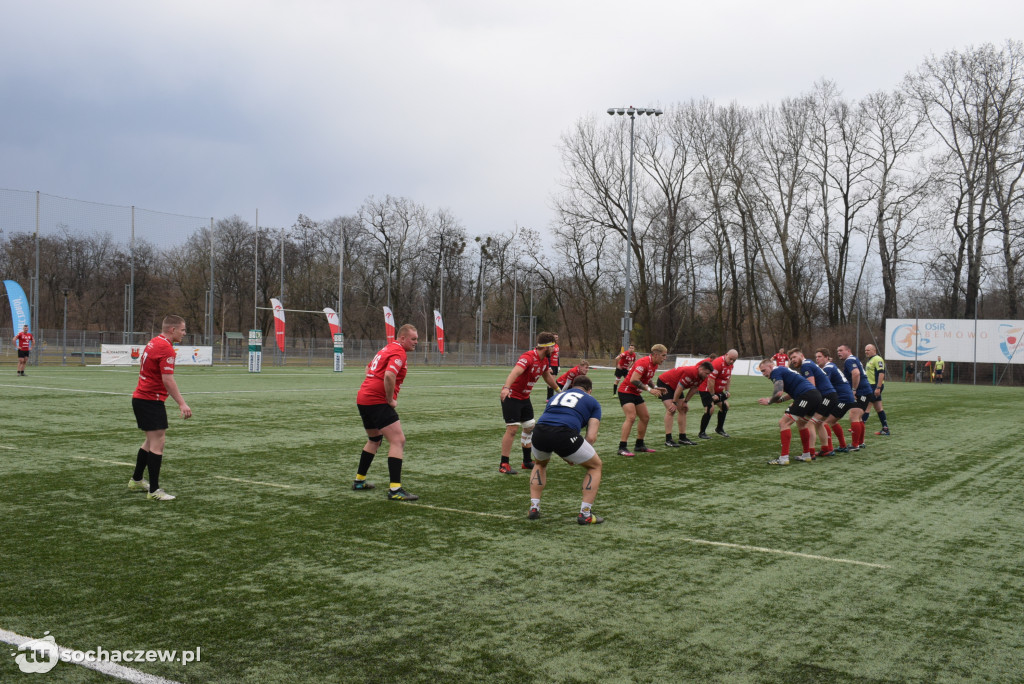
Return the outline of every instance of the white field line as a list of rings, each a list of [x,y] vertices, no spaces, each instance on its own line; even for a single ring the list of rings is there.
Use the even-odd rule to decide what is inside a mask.
[[[892,569],[888,565],[835,557],[756,546],[685,537],[679,541],[700,545],[711,546],[778,555],[782,555],[814,560],[882,569]],[[426,504],[415,504],[410,502],[413,506],[442,511],[506,519],[512,520],[517,518],[508,515],[478,511],[474,511]],[[214,475],[214,478],[246,484],[286,489],[296,489],[294,485],[257,481]],[[72,456],[72,458],[116,465],[133,466],[131,463],[114,461],[81,456]]]
[[[18,448],[14,446],[4,445],[0,445],[0,449],[15,450]]]
[[[72,660],[69,664],[81,666],[121,680],[138,684],[181,684],[175,681],[149,674],[123,666],[119,664],[105,661],[83,661],[76,662]],[[20,646],[35,639],[17,634],[0,628],[0,641],[14,646]],[[78,653],[74,649],[70,649],[63,646],[57,645],[59,654],[70,653]],[[58,661],[53,667],[65,666],[63,661]]]

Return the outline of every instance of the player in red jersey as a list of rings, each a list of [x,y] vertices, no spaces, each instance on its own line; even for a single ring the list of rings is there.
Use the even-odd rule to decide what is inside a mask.
[[[17,370],[17,375],[25,376],[25,368],[32,348],[34,343],[34,337],[29,331],[28,325],[23,325],[22,331],[15,335],[13,339],[17,350],[18,363]]]
[[[640,392],[647,391],[660,398],[665,390],[651,385],[658,366],[667,357],[667,348],[659,343],[652,346],[650,355],[636,360],[629,369],[626,379],[618,387],[618,398],[625,414],[625,420],[622,427],[618,455],[630,457],[635,454],[627,449],[628,438],[634,423],[638,421],[637,428],[637,437],[634,449],[635,453],[651,453],[655,451],[645,445],[644,440],[649,419],[649,413]]]
[[[556,383],[562,390],[569,389],[572,385],[573,380],[577,377],[587,375],[589,368],[589,362],[583,359],[578,365],[567,371],[558,377]]]
[[[517,474],[510,464],[510,457],[513,441],[518,430],[522,427],[521,440],[523,459],[522,470],[533,470],[532,450],[532,433],[536,422],[534,415],[530,394],[537,380],[542,377],[547,386],[558,391],[556,382],[550,371],[549,356],[555,344],[556,336],[549,332],[542,332],[537,337],[536,347],[521,356],[507,378],[499,394],[506,430],[502,440],[499,472],[512,475]]]
[[[713,367],[709,359],[691,366],[681,366],[664,372],[657,378],[657,385],[665,390],[661,397],[666,409],[665,418],[665,446],[672,448],[697,444],[686,437],[686,424],[688,409],[688,401],[701,382],[713,372]],[[677,418],[679,430],[679,443],[675,442],[671,437],[673,413]],[[683,391],[687,389],[690,391],[683,398]]]
[[[413,501],[420,498],[401,487],[401,476],[404,454],[405,436],[396,410],[399,391],[407,372],[407,352],[414,351],[418,341],[418,331],[412,324],[405,324],[399,330],[395,339],[378,352],[367,366],[364,380],[357,394],[357,407],[367,435],[367,441],[363,448],[352,490],[370,490],[375,486],[365,478],[384,437],[389,441],[388,460],[390,486],[387,496],[389,500]]]
[[[613,384],[613,396],[617,396],[619,386],[621,379],[626,377],[629,369],[636,360],[636,356],[635,345],[631,343],[626,351],[622,351],[615,359],[616,367],[614,372],[616,380]]]
[[[778,352],[771,358],[774,360],[776,367],[788,366],[789,360],[788,354],[786,352],[785,348],[780,348]]]
[[[555,333],[555,343],[549,357],[549,363],[550,371],[553,377],[558,376],[559,370],[559,336]],[[553,390],[550,386],[547,389],[546,399],[550,399],[557,390]],[[572,378],[570,378],[568,382],[571,387]],[[561,386],[561,381],[556,383]]]
[[[148,343],[140,358],[139,380],[132,397],[132,404],[138,428],[145,432],[145,442],[138,452],[135,470],[128,484],[129,489],[147,490],[147,499],[167,501],[177,498],[160,488],[159,479],[168,421],[164,402],[169,395],[177,402],[183,420],[192,417],[192,411],[185,402],[173,377],[176,355],[173,345],[182,341],[186,331],[186,324],[183,318],[171,314],[162,321],[162,333]],[[148,483],[143,479],[144,472],[148,469],[150,479]]]
[[[728,401],[733,365],[738,357],[738,352],[734,349],[730,349],[726,354],[717,358],[712,361],[714,370],[710,376],[704,380],[698,388],[705,411],[701,419],[700,431],[698,437],[704,439],[711,439],[705,432],[717,405],[718,411],[718,420],[715,432],[723,437],[730,437],[724,430],[724,423],[729,407]]]

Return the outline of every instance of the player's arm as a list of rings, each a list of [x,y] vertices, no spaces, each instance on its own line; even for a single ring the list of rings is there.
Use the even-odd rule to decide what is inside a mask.
[[[783,381],[781,379],[773,381],[774,392],[771,397],[759,399],[759,403],[763,405],[767,405],[782,402],[786,397]]]
[[[672,397],[672,402],[677,405],[682,396],[684,388],[682,382],[678,382],[676,386],[675,390]]]
[[[389,369],[385,371],[383,382],[384,388],[384,394],[387,404],[393,408],[397,407],[397,401],[393,396],[397,379],[397,375]]]
[[[859,387],[860,383],[861,374],[859,369],[855,365],[850,372],[851,381],[851,385],[854,389],[855,394],[856,392],[856,388]]]
[[[661,388],[655,388],[643,382],[641,375],[641,371],[637,368],[630,376],[630,382],[639,392],[647,391],[659,396],[661,395]]]
[[[506,380],[500,392],[500,400],[502,401],[509,396],[511,386],[525,370],[523,367],[517,364],[513,368]]]
[[[692,396],[699,391],[698,389],[698,385],[693,385],[689,390],[683,400],[684,403],[688,403]]]
[[[884,384],[885,372],[884,365],[878,365],[876,376],[876,380],[875,393],[880,394]]]
[[[591,417],[588,422],[585,438],[585,440],[593,446],[596,442],[600,420],[595,417]]]
[[[175,401],[178,404],[182,418],[187,419],[191,417],[192,411],[183,398],[174,378],[173,374],[166,373],[162,373],[161,376],[163,384],[168,393]]]

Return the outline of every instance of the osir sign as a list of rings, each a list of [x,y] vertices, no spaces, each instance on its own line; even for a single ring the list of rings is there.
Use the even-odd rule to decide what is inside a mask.
[[[954,362],[1009,363],[1024,363],[1024,321],[1016,320],[930,319],[886,319],[885,359],[891,361],[935,361],[940,356],[946,361]]]

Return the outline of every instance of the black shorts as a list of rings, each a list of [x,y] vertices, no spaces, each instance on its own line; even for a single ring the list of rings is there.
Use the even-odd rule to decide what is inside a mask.
[[[538,451],[546,453],[555,453],[561,457],[571,456],[579,450],[584,440],[579,431],[566,427],[539,423],[535,428],[532,439],[532,445]]]
[[[17,350],[17,357],[20,358],[27,358],[31,355],[29,350],[19,350],[21,349]]]
[[[133,397],[132,402],[133,411],[135,415],[138,428],[143,431],[150,432],[148,431],[166,430],[168,427],[168,420],[165,405],[163,401],[142,399]]]
[[[516,399],[509,396],[501,402],[502,412],[506,425],[511,425],[519,424],[534,419],[534,410],[530,399]]]
[[[664,401],[671,401],[673,396],[676,389],[663,382],[660,378],[656,381],[656,386],[665,389],[665,392],[662,393],[661,398]],[[684,395],[681,395],[681,399]]]
[[[642,395],[637,395],[621,392],[617,393],[621,406],[628,404],[632,404],[639,405],[645,403],[645,401]]]
[[[380,430],[400,420],[395,408],[386,403],[382,404],[366,405],[356,404],[363,423],[364,428],[368,430]]]
[[[838,398],[837,394],[834,400],[830,403],[828,415],[834,416],[837,420],[843,418],[850,409],[854,407],[855,403],[848,401],[844,401]]]
[[[809,417],[813,416],[822,400],[820,392],[816,389],[812,389],[794,398],[792,404],[787,408],[786,413],[794,417],[799,418]]]
[[[838,401],[838,393],[833,392],[822,396],[821,401],[816,411],[817,414],[826,417],[832,414],[833,408]]]
[[[869,395],[865,395],[855,394],[856,400],[855,404],[850,408],[857,408],[866,411],[869,405]]]
[[[709,408],[717,403],[721,403],[721,398],[717,401],[713,401],[712,397],[715,393],[704,391],[699,392],[701,399],[702,403],[705,408]]]
[[[625,378],[628,372],[628,369],[615,368],[615,377],[618,378]]]

